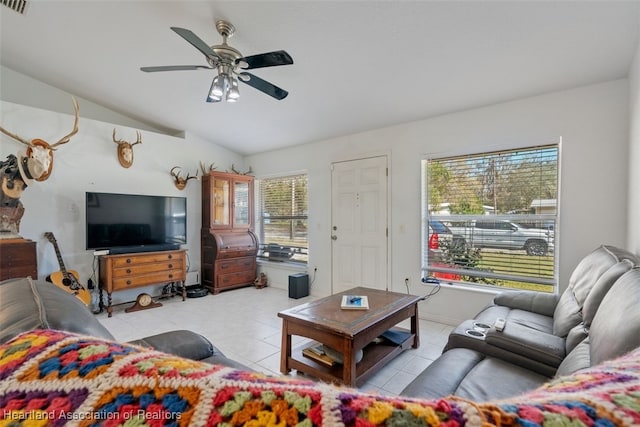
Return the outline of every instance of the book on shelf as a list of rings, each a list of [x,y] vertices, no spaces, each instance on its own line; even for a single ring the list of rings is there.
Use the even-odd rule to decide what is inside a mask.
[[[403,330],[397,329],[389,329],[378,338],[383,338],[391,343],[399,346],[409,339],[412,335],[410,331]]]
[[[341,303],[341,308],[346,309],[365,310],[369,309],[368,297],[363,295],[343,295]]]
[[[335,364],[335,360],[325,353],[324,349],[322,344],[316,343],[309,347],[303,349],[302,352],[303,356],[307,357],[326,366],[330,367]]]

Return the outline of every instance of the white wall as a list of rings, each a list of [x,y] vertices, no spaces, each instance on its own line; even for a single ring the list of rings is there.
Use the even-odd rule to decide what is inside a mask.
[[[82,113],[87,101],[80,100],[80,130],[70,143],[57,150],[54,173],[49,180],[29,187],[22,197],[26,210],[21,229],[22,236],[38,241],[39,278],[58,269],[52,246],[41,236],[44,231],[54,231],[68,267],[78,270],[84,282],[90,276],[93,257],[84,247],[84,191],[99,191],[187,196],[188,200],[188,246],[192,270],[199,270],[200,183],[191,181],[183,193],[175,189],[167,171],[176,164],[195,172],[200,160],[226,168],[233,164],[253,167],[258,177],[303,170],[309,172],[310,277],[316,265],[318,270],[311,292],[316,296],[330,293],[330,164],[335,161],[382,153],[390,156],[391,204],[390,229],[392,290],[404,292],[404,278],[409,276],[411,293],[426,294],[432,289],[420,284],[420,159],[427,153],[446,155],[554,142],[562,138],[560,229],[561,237],[558,253],[561,290],[565,285],[571,271],[580,258],[602,243],[624,246],[630,233],[629,247],[640,253],[640,233],[633,223],[640,210],[636,172],[631,167],[632,179],[628,180],[629,128],[632,133],[632,164],[637,164],[640,150],[638,92],[639,68],[637,55],[630,81],[620,80],[446,115],[397,126],[242,158],[238,155],[207,141],[188,135],[184,139],[143,131],[143,144],[135,147],[135,164],[128,170],[119,165],[111,135],[115,123],[121,123],[120,117],[107,115],[105,121],[89,120]],[[30,107],[20,100],[9,102],[3,99],[0,105],[1,125],[25,138],[56,139],[69,132],[73,116]],[[470,317],[490,300],[491,295],[448,287],[421,306],[421,316],[453,324]],[[286,288],[289,271],[280,266],[277,270],[261,267],[269,276],[271,285]],[[0,159],[19,150],[21,145],[2,135],[0,139]],[[118,134],[133,139],[136,127],[118,126]],[[55,94],[56,104],[67,104],[71,113],[71,99]],[[47,97],[55,88],[40,87],[40,96]],[[8,82],[3,74],[2,89],[20,79]],[[627,212],[629,227],[635,226],[632,233],[627,232]],[[632,207],[627,211],[628,193]],[[629,123],[629,106],[633,109]],[[121,295],[129,300],[135,296]]]
[[[309,225],[310,267],[318,266],[318,274],[311,292],[316,295],[330,294],[331,241],[330,236],[330,164],[335,161],[381,153],[390,153],[391,206],[390,234],[391,244],[391,290],[405,292],[404,278],[409,276],[411,293],[426,294],[432,289],[420,284],[420,159],[428,153],[441,155],[471,153],[487,150],[552,143],[562,139],[561,156],[561,195],[558,257],[561,289],[565,287],[569,276],[579,259],[603,243],[625,247],[626,239],[628,176],[628,80],[619,80],[456,113],[363,133],[247,157],[246,164],[252,165],[258,177],[305,169],[309,175]],[[491,294],[455,289],[446,284],[442,291],[421,306],[421,316],[453,324],[472,316],[490,300]]]
[[[630,69],[629,75],[630,87],[629,93],[630,125],[629,145],[630,149],[629,162],[629,189],[628,242],[628,247],[636,253],[640,253],[640,223],[637,218],[640,218],[640,170],[637,165],[640,165],[640,43],[639,41],[636,51],[633,63]]]
[[[4,66],[0,66],[0,100],[62,113],[73,112],[73,108],[69,93],[46,84]],[[79,103],[82,104],[82,117],[125,126],[133,127],[138,129],[179,136],[180,132],[159,128],[124,115],[82,98],[78,98]]]
[[[244,165],[241,156],[205,140],[189,135],[184,139],[146,131],[142,132],[143,144],[134,146],[134,164],[128,169],[121,167],[117,159],[116,144],[111,140],[114,124],[83,118],[83,101],[80,101],[79,131],[67,144],[59,146],[55,154],[53,172],[48,180],[32,184],[24,191],[21,200],[26,210],[20,226],[20,236],[37,242],[39,279],[60,269],[52,246],[43,236],[44,231],[52,231],[57,239],[67,268],[77,270],[84,284],[92,274],[93,252],[85,250],[85,191],[176,196],[187,197],[187,246],[191,271],[200,271],[201,188],[200,181],[190,180],[183,191],[177,190],[168,171],[174,166],[181,166],[184,172],[196,173],[201,160],[207,164],[214,162],[222,169],[231,167],[232,163]],[[72,129],[74,116],[2,101],[0,107],[2,126],[26,139],[40,138],[53,143]],[[0,159],[23,150],[25,146],[1,134],[0,139]],[[135,140],[137,129],[116,125],[118,137],[127,140]],[[138,292],[132,294],[114,293],[114,302],[131,301]]]

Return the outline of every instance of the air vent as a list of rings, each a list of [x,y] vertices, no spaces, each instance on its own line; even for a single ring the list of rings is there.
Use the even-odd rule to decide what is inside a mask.
[[[26,13],[27,7],[27,0],[0,0],[2,4],[3,5],[19,13],[24,15]]]

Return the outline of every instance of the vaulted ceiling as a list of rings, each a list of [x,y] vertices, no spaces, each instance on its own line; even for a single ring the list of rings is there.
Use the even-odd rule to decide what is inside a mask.
[[[0,6],[0,62],[3,66],[167,131],[192,133],[245,155],[345,135],[523,97],[626,77],[637,45],[640,22],[640,1],[189,1],[50,1],[30,1],[23,15]],[[246,55],[284,49],[292,56],[295,64],[254,70],[254,74],[290,92],[288,97],[280,102],[246,85],[240,85],[241,96],[238,103],[205,103],[214,70],[142,73],[140,66],[206,64],[204,56],[169,27],[186,27],[211,46],[222,42],[214,23],[221,19],[230,21],[237,29],[228,43]]]

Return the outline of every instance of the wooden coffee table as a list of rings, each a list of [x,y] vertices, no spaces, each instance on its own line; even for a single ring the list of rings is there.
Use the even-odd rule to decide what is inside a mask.
[[[283,319],[281,362],[281,372],[286,375],[293,369],[326,381],[344,384],[353,387],[361,386],[367,379],[399,354],[410,347],[417,348],[419,344],[418,317],[418,303],[423,297],[399,293],[359,287],[353,289],[279,312],[278,316]],[[308,342],[296,349],[292,349],[292,335],[309,338],[343,353],[344,363],[326,366],[302,355],[302,349],[311,346]],[[406,338],[397,345],[390,342],[372,343],[375,339],[401,322],[410,318],[410,330],[406,330]],[[340,308],[342,296],[346,294],[353,295],[367,295],[369,303],[369,310],[344,310]],[[362,349],[364,353],[361,361],[357,364],[355,358],[357,352]]]

